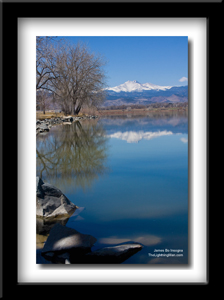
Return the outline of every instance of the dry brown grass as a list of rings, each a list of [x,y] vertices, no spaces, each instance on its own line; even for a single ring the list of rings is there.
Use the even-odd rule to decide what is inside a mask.
[[[57,113],[50,111],[46,111],[46,112],[44,115],[43,112],[36,112],[36,119],[40,120],[49,119],[57,117],[65,116],[64,115],[63,113]]]
[[[129,110],[123,109],[105,110],[102,110],[98,112],[98,115],[104,116],[111,115],[147,115],[153,113],[165,113],[184,112],[188,112],[188,108],[182,107],[172,107],[170,108],[153,108],[149,110],[140,108],[141,109],[133,109]]]
[[[43,112],[38,112],[40,111],[36,112],[36,119],[39,120],[49,119],[59,117],[65,116],[65,114],[63,113],[57,113],[50,111],[46,111],[44,115]],[[86,113],[79,113],[79,114],[75,116],[78,117],[77,116],[81,117],[84,116],[88,116],[88,114]],[[72,114],[69,116],[76,117],[73,115]]]
[[[78,114],[79,117],[93,115],[103,116],[112,115],[110,116],[117,115],[128,115],[126,114],[135,115],[139,115],[137,114],[143,115],[153,113],[166,112],[170,113],[175,112],[188,111],[188,108],[174,107],[170,108],[154,108],[149,110],[145,109],[138,109],[124,110],[120,109],[116,110],[101,110],[97,111],[95,110],[90,112],[90,111],[83,110],[83,112]],[[43,112],[36,112],[36,119],[41,120],[55,118],[64,116],[64,113],[56,113],[51,111],[46,111],[45,115]],[[70,115],[74,117],[76,116],[72,115]]]

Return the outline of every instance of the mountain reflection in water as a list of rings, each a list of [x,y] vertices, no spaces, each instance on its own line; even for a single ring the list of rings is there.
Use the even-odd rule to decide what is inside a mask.
[[[66,226],[73,228],[82,233],[90,234],[97,239],[93,251],[105,246],[129,242],[138,242],[143,244],[144,248],[123,263],[128,264],[188,264],[188,118],[187,114],[176,114],[154,115],[140,117],[134,116],[107,117],[96,120],[84,120],[67,125],[59,125],[52,127],[48,133],[37,136],[36,150],[37,176],[59,188],[71,201],[82,209],[75,215],[63,221]],[[183,249],[183,257],[150,257],[147,253],[154,253],[154,248],[161,249]],[[37,222],[37,231],[40,249],[46,239],[52,225],[47,222]]]

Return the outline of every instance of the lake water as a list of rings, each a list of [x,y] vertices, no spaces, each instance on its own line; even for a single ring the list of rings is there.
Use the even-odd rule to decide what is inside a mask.
[[[160,114],[156,115],[111,117],[74,122],[70,125],[59,125],[52,127],[48,133],[37,135],[37,176],[59,188],[71,201],[79,207],[75,214],[63,223],[67,226],[75,229],[80,232],[94,236],[97,240],[92,250],[131,241],[140,243],[144,246],[142,250],[127,259],[123,264],[188,264],[188,118],[186,113],[176,114]],[[40,251],[43,246],[51,227],[48,223],[37,223],[37,263],[49,263],[40,256]]]

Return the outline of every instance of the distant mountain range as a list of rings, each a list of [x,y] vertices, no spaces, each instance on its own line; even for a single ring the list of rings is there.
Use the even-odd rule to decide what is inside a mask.
[[[150,83],[146,83],[142,84],[135,80],[133,81],[128,81],[118,86],[107,88],[107,90],[117,92],[141,92],[145,90],[158,90],[156,91],[162,90],[166,90],[172,88],[172,86],[160,86]]]
[[[161,86],[154,84],[150,83],[146,83],[142,84],[135,80],[133,81],[128,81],[118,86],[106,88],[107,94],[106,101],[104,102],[104,106],[122,105],[144,104],[163,102],[167,103],[168,102],[172,103],[183,102],[188,102],[188,86]]]

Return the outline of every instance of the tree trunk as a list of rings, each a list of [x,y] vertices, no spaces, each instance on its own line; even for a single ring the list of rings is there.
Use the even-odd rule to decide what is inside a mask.
[[[80,104],[76,109],[74,106],[74,115],[78,115],[81,109],[81,108]]]

